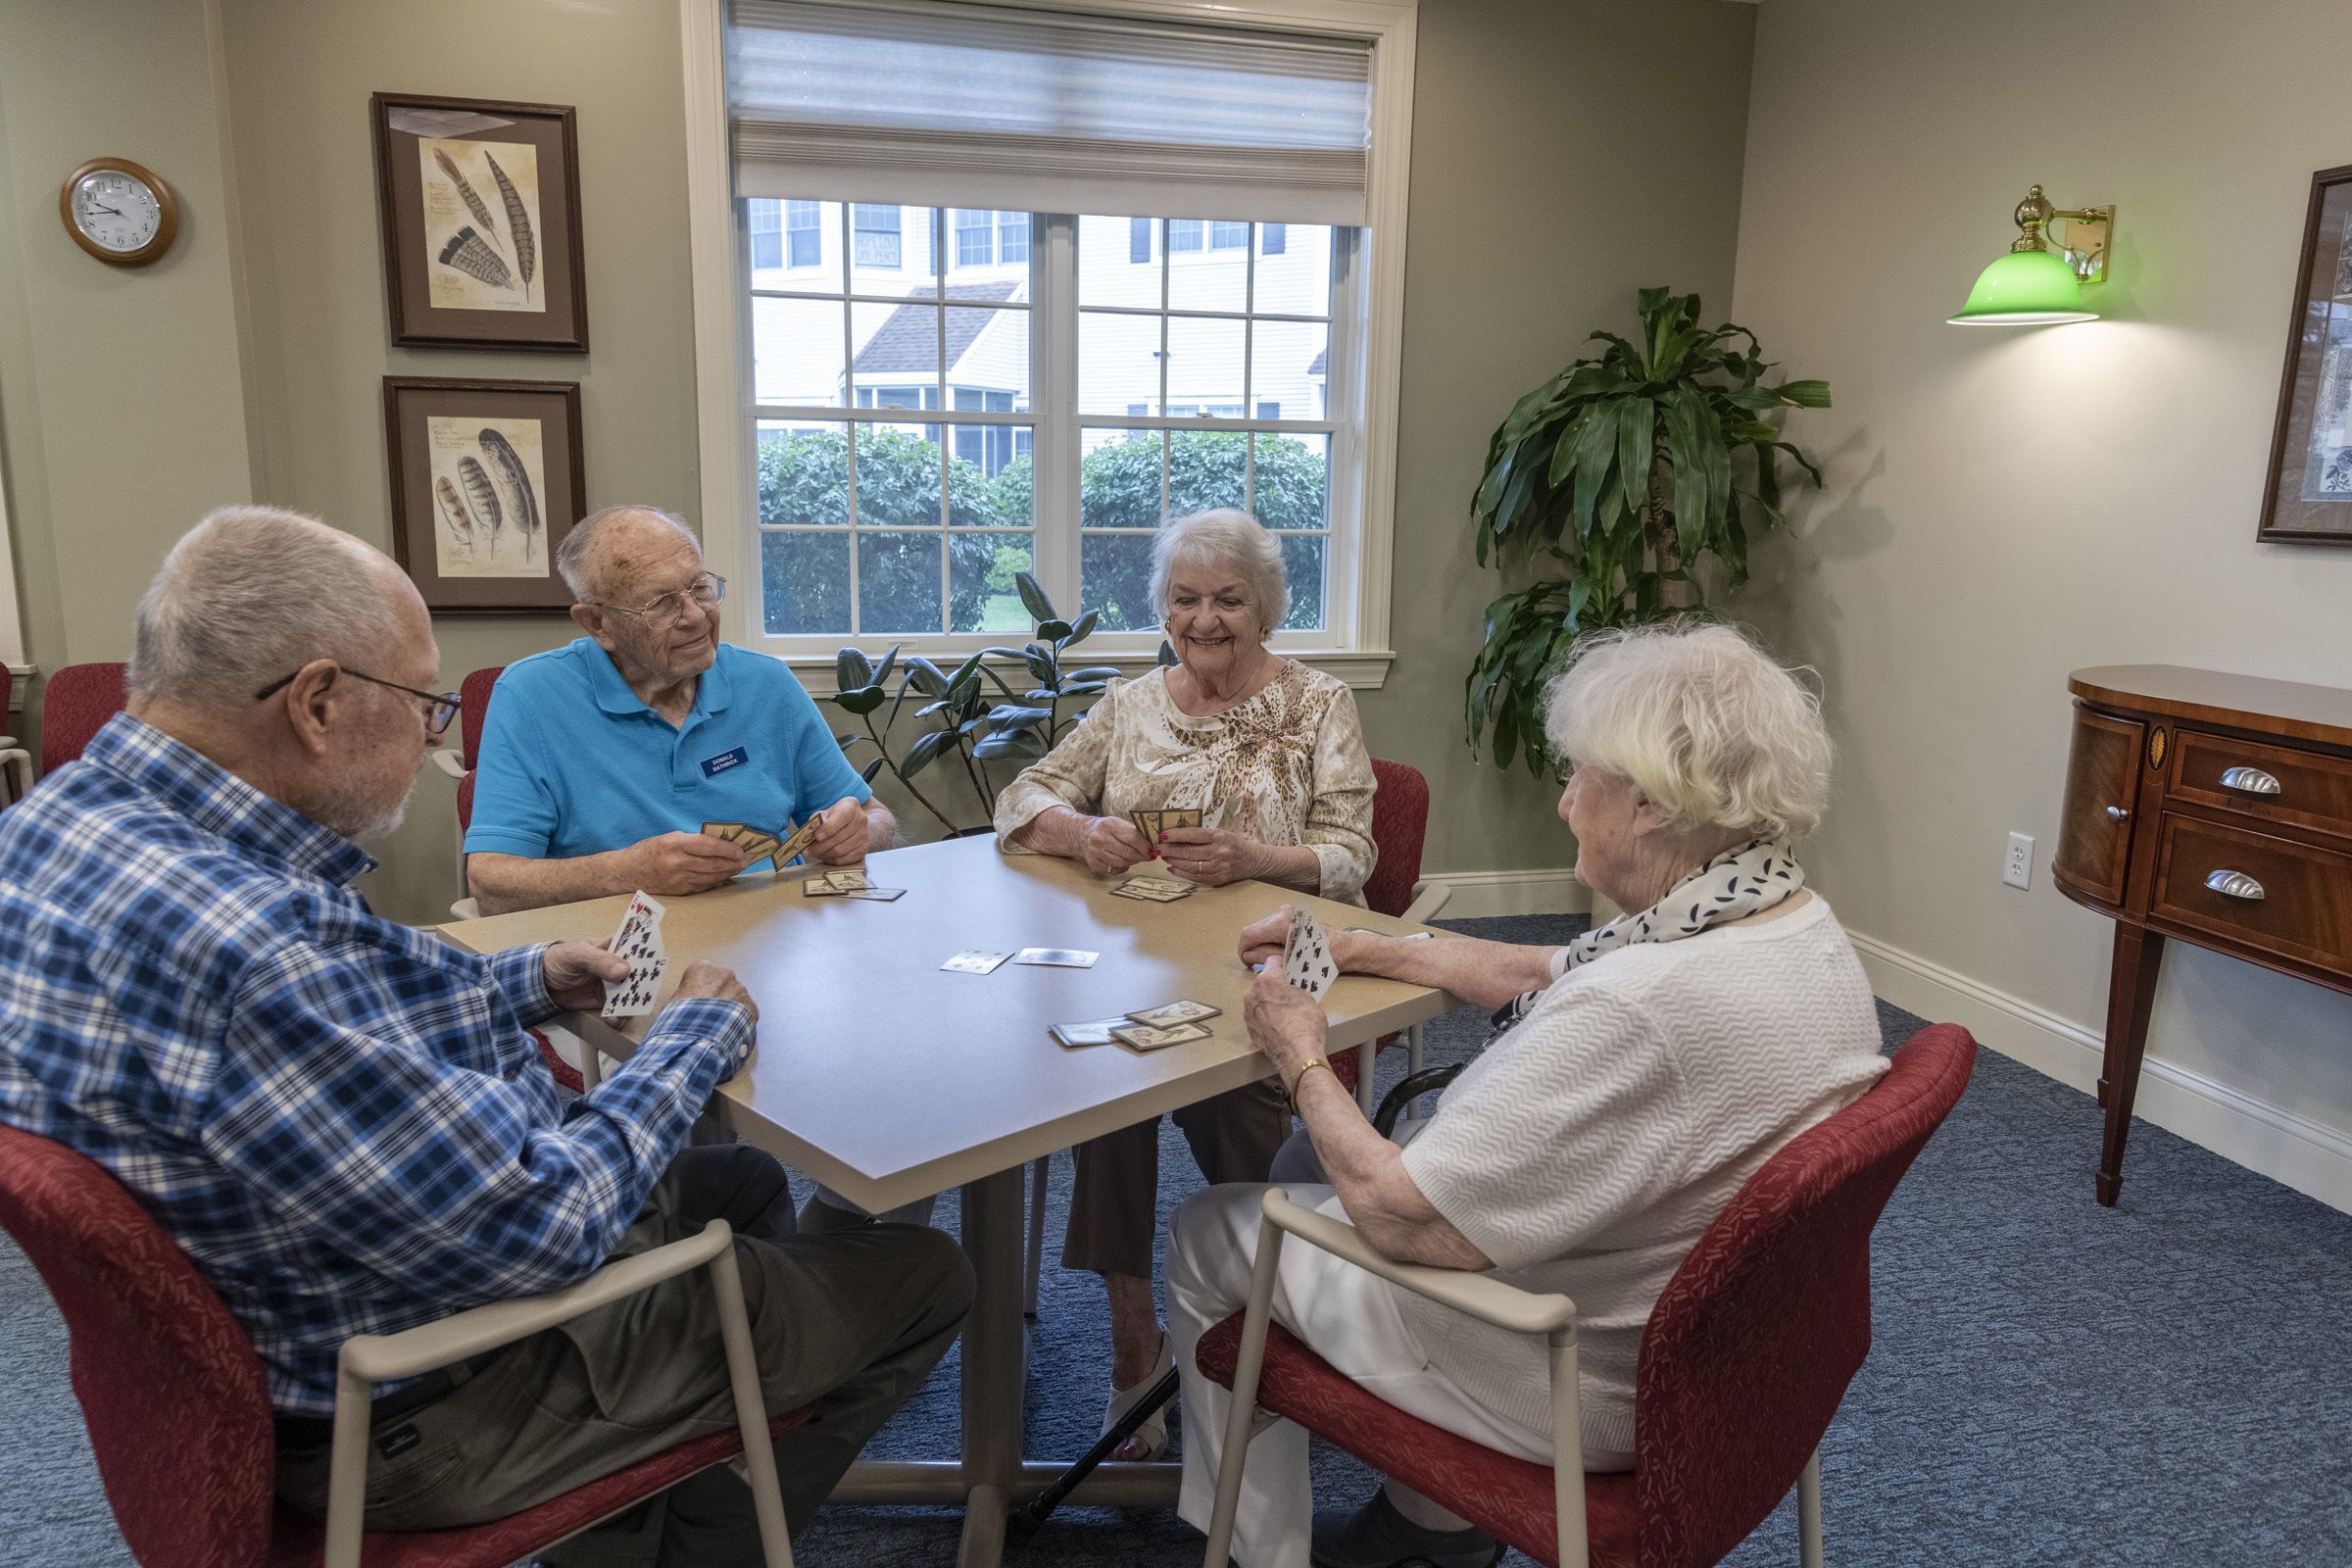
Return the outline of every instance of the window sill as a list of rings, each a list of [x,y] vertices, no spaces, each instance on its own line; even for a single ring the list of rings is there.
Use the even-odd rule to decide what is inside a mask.
[[[1381,690],[1396,656],[1392,650],[1349,652],[1301,652],[1285,654],[1307,666],[1338,677],[1353,690]],[[811,696],[821,700],[838,693],[835,659],[829,655],[785,656],[785,661]],[[1155,653],[1098,654],[1090,650],[1084,653],[1085,663],[1115,666],[1128,674],[1140,674],[1156,664]]]

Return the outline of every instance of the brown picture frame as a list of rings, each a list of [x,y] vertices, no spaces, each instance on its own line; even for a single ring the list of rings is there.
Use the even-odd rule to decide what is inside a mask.
[[[554,555],[571,526],[586,511],[578,382],[385,376],[383,386],[394,554],[434,614],[564,613],[574,601],[554,568]]]
[[[2313,175],[2292,304],[2277,418],[2257,537],[2259,541],[2352,545],[2352,165],[2318,172]]]
[[[370,101],[391,342],[418,347],[493,347],[583,354],[589,347],[575,114],[573,107],[377,92]]]

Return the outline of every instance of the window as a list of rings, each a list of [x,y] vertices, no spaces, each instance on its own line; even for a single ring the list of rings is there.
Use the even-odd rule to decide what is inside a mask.
[[[845,639],[930,639],[924,651],[956,656],[1029,628],[1010,575],[1031,568],[1065,610],[1101,612],[1098,657],[1149,660],[1160,639],[1147,592],[1151,545],[1169,516],[1220,504],[1249,508],[1281,535],[1294,605],[1277,646],[1315,653],[1385,647],[1405,131],[1410,118],[1408,38],[1414,0],[1315,0],[1314,37],[1299,35],[1294,10],[1261,13],[1289,30],[1255,31],[1170,21],[1155,0],[1095,0],[1050,13],[990,0],[690,0],[686,15],[691,168],[731,168],[733,205],[701,174],[692,191],[706,472],[742,472],[741,502],[706,495],[713,563],[760,589],[733,600],[728,631],[811,667]],[[730,235],[737,298],[707,303],[712,224]],[[752,264],[774,251],[776,225],[751,203],[783,203],[784,271]],[[1032,156],[1039,136],[1055,138],[1054,159]]]
[[[749,203],[748,222],[751,239],[751,266],[756,270],[775,270],[783,266],[782,204],[772,200],[754,200]]]

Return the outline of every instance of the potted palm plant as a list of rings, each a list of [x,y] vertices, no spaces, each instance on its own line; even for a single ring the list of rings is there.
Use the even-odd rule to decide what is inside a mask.
[[[1491,730],[1494,756],[1506,768],[1517,755],[1539,775],[1560,771],[1543,739],[1543,696],[1549,677],[1589,631],[1710,612],[1696,565],[1712,556],[1727,594],[1746,581],[1748,529],[1783,526],[1780,454],[1820,484],[1820,472],[1766,415],[1779,409],[1830,407],[1826,380],[1762,381],[1771,368],[1751,331],[1735,324],[1699,327],[1700,296],[1648,287],[1638,294],[1642,342],[1595,331],[1601,354],[1578,360],[1519,400],[1494,437],[1473,509],[1479,562],[1545,573],[1493,602],[1484,614],[1484,643],[1466,682],[1467,720],[1474,753]]]

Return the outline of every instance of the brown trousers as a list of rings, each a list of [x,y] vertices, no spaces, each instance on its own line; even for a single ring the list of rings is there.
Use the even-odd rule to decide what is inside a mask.
[[[1153,1118],[1079,1145],[1075,1151],[1075,1179],[1061,1260],[1063,1268],[1152,1278],[1157,1226],[1158,1118]],[[1291,1118],[1279,1089],[1270,1077],[1171,1112],[1190,1145],[1201,1174],[1211,1184],[1267,1182],[1272,1160],[1291,1131]]]

